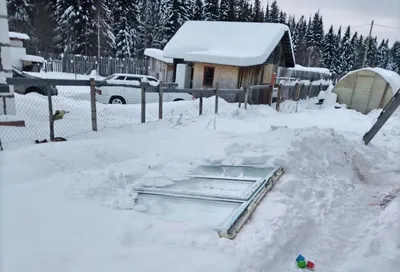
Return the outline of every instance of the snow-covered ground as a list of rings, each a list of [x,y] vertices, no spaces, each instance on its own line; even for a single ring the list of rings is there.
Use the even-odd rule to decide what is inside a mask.
[[[396,197],[400,186],[400,112],[395,114],[368,147],[363,144],[362,137],[375,121],[380,112],[376,111],[366,116],[351,110],[333,108],[333,103],[327,103],[320,109],[310,101],[303,101],[297,106],[298,112],[293,111],[294,104],[285,102],[281,114],[267,106],[250,106],[248,110],[238,109],[237,105],[220,102],[220,113],[180,120],[176,117],[160,121],[120,128],[108,128],[96,133],[91,132],[82,136],[70,137],[67,142],[41,144],[2,151],[0,158],[0,246],[0,271],[72,271],[76,272],[101,271],[217,271],[296,271],[295,258],[300,253],[316,264],[316,271],[337,272],[355,272],[398,271],[400,266],[400,198]],[[217,163],[236,164],[282,165],[287,172],[262,202],[244,228],[233,241],[219,238],[208,226],[194,223],[179,223],[148,216],[135,207],[132,187],[136,184],[164,184],[185,174],[196,166]],[[188,102],[193,108],[197,102]]]

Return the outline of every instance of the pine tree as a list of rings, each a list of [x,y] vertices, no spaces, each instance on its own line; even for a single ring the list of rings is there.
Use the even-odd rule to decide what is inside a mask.
[[[261,8],[261,4],[260,0],[256,0],[254,1],[253,12],[253,22],[262,22],[263,20],[262,12]],[[222,2],[222,0],[221,0],[221,4]]]
[[[369,46],[368,50],[367,55],[366,63],[365,63],[367,67],[375,67],[376,65],[377,47],[377,37],[375,37],[370,39]]]
[[[307,46],[307,36],[306,38],[307,30],[307,23],[304,17],[302,15],[296,25],[296,52],[295,54],[296,58],[296,62],[302,65],[306,65],[306,60],[308,59]]]
[[[269,3],[267,3],[266,9],[264,17],[265,22],[271,22],[270,13]]]
[[[237,0],[229,0],[228,11],[227,16],[227,20],[230,21],[235,21],[236,19],[237,2]]]
[[[219,15],[219,20],[222,21],[229,21],[228,17],[229,7],[230,1],[228,0],[221,0],[220,4]]]
[[[161,16],[161,20],[160,24],[162,28],[161,31],[161,36],[163,37],[162,42],[162,47],[161,45],[162,49],[166,44],[172,37],[175,33],[176,31],[177,20],[175,15],[174,17],[174,4],[173,0],[161,0],[160,7]]]
[[[97,12],[97,16],[99,31],[98,31],[100,42],[100,48],[97,49],[100,50],[100,55],[103,56],[109,55],[115,48],[115,36],[112,30],[112,8],[114,4],[114,0],[102,0],[97,2],[97,6],[96,8]],[[96,27],[97,29],[97,24]]]
[[[332,24],[327,34],[325,35],[324,40],[324,44],[322,52],[322,58],[324,67],[328,68],[329,70],[334,71],[334,60],[336,56],[335,51],[336,53],[336,47],[335,49],[336,41],[336,36],[334,32],[334,31]]]
[[[179,15],[180,13],[179,19],[178,21],[180,26],[184,24],[187,21],[192,19],[193,17],[193,13],[191,9],[191,4],[190,0],[180,0],[179,3]]]
[[[341,26],[340,26],[337,34],[335,37],[335,49],[333,61],[332,69],[337,75],[341,75],[342,74],[341,67],[341,62],[340,64],[341,58],[341,41],[342,37],[341,32]]]
[[[115,1],[114,6],[112,10],[113,22],[113,32],[115,36],[115,55],[120,58],[127,57],[132,57],[136,55],[139,44],[138,32],[139,20],[140,9],[138,1]]]
[[[7,0],[7,8],[9,19],[9,26],[10,30],[30,34],[29,29],[31,25],[31,21],[34,5],[34,0]]]
[[[271,5],[269,13],[270,22],[277,23],[279,23],[280,13],[280,11],[276,0],[274,0]]]
[[[353,67],[352,65],[351,70],[354,70],[358,69],[358,59],[359,51],[358,38],[358,34],[356,31],[353,35],[352,40],[351,38],[351,43],[353,47]]]
[[[217,21],[219,17],[219,1],[217,0],[204,0],[204,14],[205,20],[210,21]]]
[[[390,69],[400,74],[400,43],[399,41],[395,41],[390,51]]]
[[[341,76],[342,76],[350,71],[354,65],[354,49],[351,43],[350,34],[351,36],[350,30],[350,26],[348,26],[344,35],[341,41],[341,45],[340,46],[341,50],[340,63],[341,67],[340,68]]]
[[[203,1],[201,0],[196,0],[194,1],[193,14],[193,20],[199,21],[204,20],[204,14],[203,5]]]
[[[389,58],[389,45],[388,47],[389,40],[382,40],[379,46],[377,51],[376,62],[377,67],[384,68],[382,69],[386,69],[388,68]]]
[[[163,42],[162,28],[163,28],[162,24],[160,8],[160,4],[153,0],[148,0],[140,3],[145,6],[142,8],[143,12],[139,23],[138,32],[137,38],[139,43],[137,55],[141,55],[144,51],[144,49],[149,48],[162,48]]]
[[[286,12],[285,14],[283,11],[280,11],[279,18],[279,23],[284,24],[286,24],[287,18]]]

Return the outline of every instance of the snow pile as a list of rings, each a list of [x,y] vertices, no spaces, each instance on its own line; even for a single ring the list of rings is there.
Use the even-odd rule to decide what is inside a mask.
[[[14,32],[10,31],[9,34],[9,38],[12,39],[28,40],[31,38],[26,34],[17,32]]]
[[[44,61],[45,61],[43,57],[38,56],[34,55],[23,55],[19,58],[22,58],[20,59],[24,61],[33,62],[44,63]]]
[[[177,32],[167,44],[164,49],[164,57],[184,59],[186,61],[190,61],[228,65],[241,66],[250,66],[264,63],[287,32],[290,36],[289,28],[285,24],[264,23],[226,22],[204,21],[187,21],[181,26]],[[250,42],[254,40],[254,33],[258,33],[257,42]],[[288,52],[288,54],[292,53],[293,62],[294,64],[294,56],[293,52]]]
[[[323,74],[330,75],[332,74],[328,68],[318,67],[305,67],[298,64],[296,64],[294,68],[288,68],[291,70],[307,71],[311,72],[315,72]]]
[[[163,50],[158,49],[154,48],[146,48],[144,52],[145,55],[156,59],[162,61],[166,63],[168,63],[172,64],[173,63],[173,59],[171,58],[167,58],[162,55],[164,54]]]
[[[73,138],[67,142],[41,144],[2,152],[1,160],[0,223],[2,255],[2,268],[6,271],[53,271],[62,266],[71,271],[132,271],[132,266],[138,271],[227,271],[295,271],[295,259],[300,252],[315,263],[318,271],[325,272],[357,271],[374,272],[380,267],[389,272],[398,271],[399,243],[399,200],[394,198],[384,211],[380,205],[370,205],[380,201],[385,193],[398,186],[400,152],[393,145],[400,132],[400,115],[396,114],[386,125],[369,146],[362,144],[362,136],[376,120],[376,114],[364,115],[355,111],[330,107],[314,108],[299,107],[299,113],[279,113],[267,106],[249,106],[248,110],[233,108],[228,104],[220,103],[221,114],[205,115],[172,123],[167,120],[118,129],[110,129]],[[250,164],[263,166],[282,165],[286,173],[262,202],[244,228],[234,241],[220,239],[215,232],[205,225],[192,223],[179,223],[149,216],[136,209],[132,189],[136,184],[159,185],[169,184],[192,169],[203,164]],[[327,105],[331,94],[326,93]]]

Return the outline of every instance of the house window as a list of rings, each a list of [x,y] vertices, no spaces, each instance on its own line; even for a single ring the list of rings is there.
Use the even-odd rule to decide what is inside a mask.
[[[206,67],[208,66],[204,67],[203,80],[203,86],[208,87],[213,87],[214,75],[215,68],[213,67]]]

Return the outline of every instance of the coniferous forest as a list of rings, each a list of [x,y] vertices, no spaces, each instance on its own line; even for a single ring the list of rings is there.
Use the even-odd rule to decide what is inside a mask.
[[[162,49],[182,24],[188,20],[206,20],[283,23],[288,25],[291,31],[296,61],[299,65],[325,67],[341,76],[351,70],[360,68],[367,44],[368,38],[351,29],[351,26],[343,26],[336,30],[332,25],[325,33],[323,22],[323,14],[316,13],[312,16],[307,15],[296,18],[287,14],[279,8],[279,2],[273,1],[265,7],[261,5],[260,0],[251,1],[247,0],[132,0],[128,1],[116,0],[7,0],[10,30],[28,34],[32,38],[26,45],[28,52],[35,54],[46,52],[109,56],[124,58],[139,58],[143,56],[144,49],[150,47]],[[395,71],[400,74],[400,41],[395,41],[391,46],[388,39],[379,40],[373,36],[370,41],[366,62],[367,66],[384,68]],[[255,39],[248,42],[255,42],[263,33],[254,33]]]

